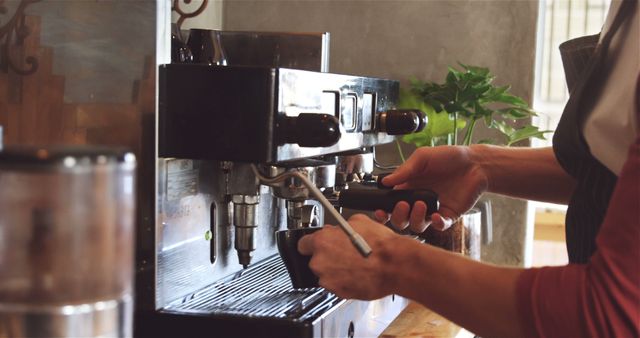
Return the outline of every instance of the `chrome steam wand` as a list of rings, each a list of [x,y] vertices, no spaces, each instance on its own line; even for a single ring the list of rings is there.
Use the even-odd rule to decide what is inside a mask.
[[[285,172],[274,177],[267,177],[261,174],[255,164],[250,165],[254,173],[259,180],[266,184],[273,184],[281,182],[286,179],[292,177],[296,177],[308,188],[310,192],[338,222],[339,227],[342,229],[349,238],[355,247],[363,257],[368,257],[372,251],[367,242],[355,231],[315,185],[303,174],[297,171],[293,171]]]

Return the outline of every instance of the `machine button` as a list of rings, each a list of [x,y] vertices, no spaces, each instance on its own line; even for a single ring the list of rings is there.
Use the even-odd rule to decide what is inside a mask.
[[[373,128],[373,119],[375,108],[375,99],[374,94],[368,93],[364,93],[363,96],[362,120],[362,130],[363,132],[367,131],[371,131]]]
[[[356,97],[352,94],[348,94],[345,98],[343,107],[341,113],[340,118],[342,126],[348,131],[352,131],[356,129],[357,101]]]

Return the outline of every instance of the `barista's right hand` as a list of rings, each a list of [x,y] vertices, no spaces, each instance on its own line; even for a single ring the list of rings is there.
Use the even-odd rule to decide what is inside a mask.
[[[480,157],[475,147],[446,146],[438,147],[423,147],[416,150],[409,159],[391,174],[385,177],[382,182],[386,186],[393,187],[397,189],[430,189],[438,194],[440,204],[439,211],[433,214],[430,219],[426,219],[426,204],[420,201],[415,203],[412,207],[405,201],[397,203],[393,211],[390,215],[380,209],[375,212],[376,218],[381,222],[390,221],[397,229],[402,230],[408,227],[415,233],[422,233],[429,225],[441,230],[445,230],[465,212],[471,208],[488,188],[488,178],[481,165]]]

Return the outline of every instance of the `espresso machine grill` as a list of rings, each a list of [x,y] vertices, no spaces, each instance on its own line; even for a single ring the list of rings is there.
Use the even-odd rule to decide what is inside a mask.
[[[382,318],[393,318],[407,305],[405,298],[391,296],[370,302],[340,299],[320,287],[294,289],[276,247],[275,231],[324,224],[327,213],[322,206],[295,177],[276,183],[261,181],[254,171],[257,167],[262,174],[271,177],[290,171],[300,172],[327,196],[348,187],[349,181],[358,180],[373,169],[373,146],[394,141],[394,135],[412,132],[424,128],[424,120],[417,113],[394,110],[399,94],[398,81],[288,68],[261,66],[236,66],[189,64],[165,64],[159,68],[159,92],[156,221],[153,263],[147,273],[154,287],[146,291],[154,301],[136,312],[136,336],[145,336],[327,337],[368,336],[380,334]]]
[[[319,310],[329,307],[340,301],[336,296],[319,287],[304,289],[292,289],[282,261],[275,256],[244,271],[235,274],[204,289],[195,296],[183,301],[181,300],[168,306],[165,310],[178,312],[208,314],[213,313],[274,319],[290,319],[296,321],[303,321],[317,317]]]

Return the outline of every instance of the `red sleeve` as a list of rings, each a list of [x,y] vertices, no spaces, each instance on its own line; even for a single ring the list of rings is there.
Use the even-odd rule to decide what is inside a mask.
[[[526,270],[518,280],[517,291],[518,304],[523,326],[528,336],[555,337],[640,337],[640,136],[629,149],[629,156],[619,177],[602,226],[596,239],[597,249],[588,264],[572,264],[561,267],[549,267]]]

